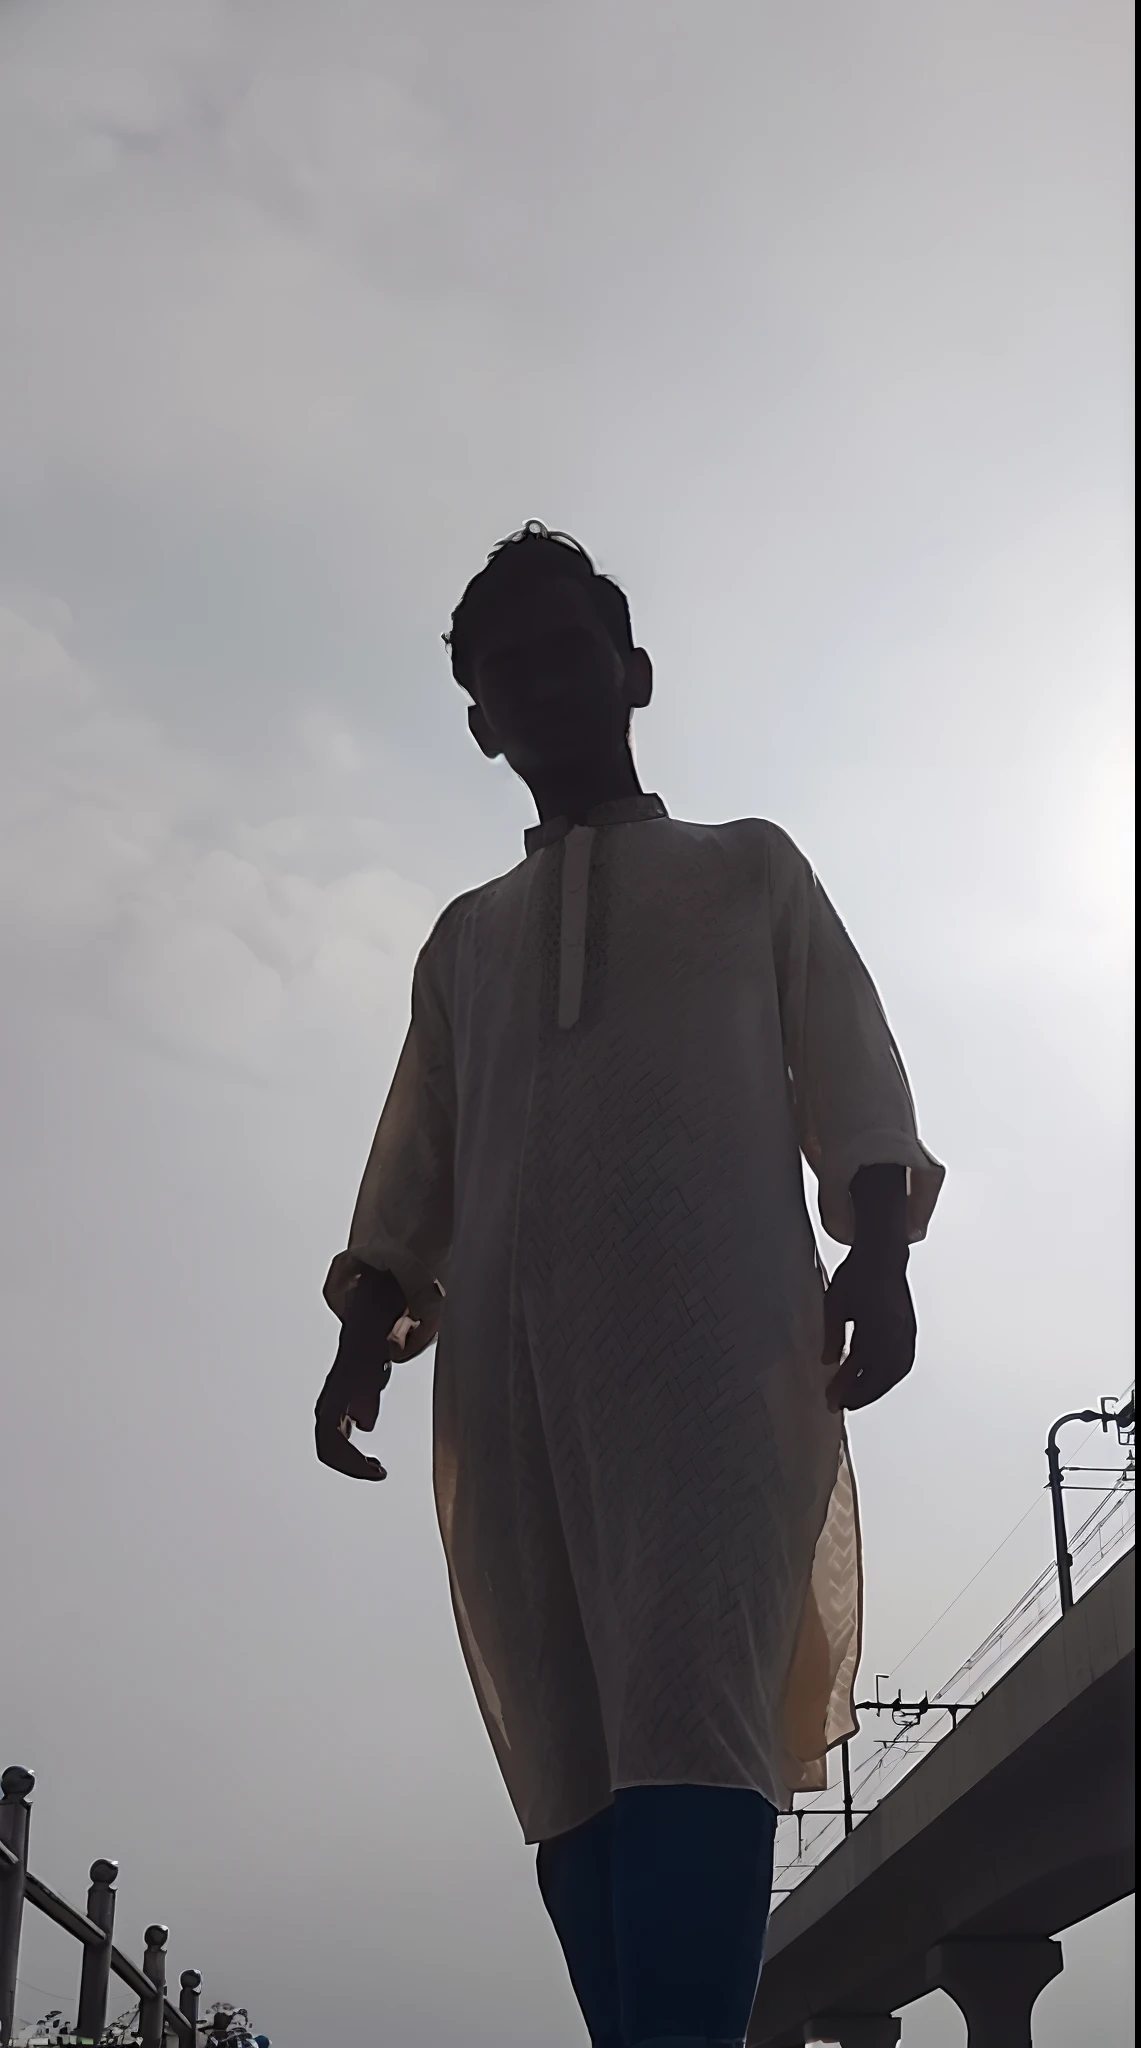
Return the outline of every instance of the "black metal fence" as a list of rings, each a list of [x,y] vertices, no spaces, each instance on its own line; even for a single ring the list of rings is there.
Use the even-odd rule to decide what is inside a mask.
[[[100,1857],[91,1866],[86,1912],[74,1907],[28,1870],[28,1846],[34,1773],[20,1766],[9,1766],[0,1779],[0,2048],[10,2048],[14,2035],[17,1979],[24,1908],[32,1905],[82,1945],[76,2025],[72,2040],[95,2048],[104,2039],[111,1976],[124,1982],[140,2001],[137,2041],[145,2048],[171,2048],[175,2042],[197,2048],[201,1976],[193,1968],[182,1971],[177,2009],[167,1997],[167,1927],[156,1923],[146,1928],[141,1968],[113,1944],[118,1864]]]

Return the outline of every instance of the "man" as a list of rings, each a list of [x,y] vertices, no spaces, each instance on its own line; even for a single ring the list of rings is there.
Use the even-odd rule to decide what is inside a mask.
[[[916,1331],[906,1276],[909,1242],[923,1237],[944,1171],[920,1143],[908,1083],[873,985],[807,863],[779,828],[752,819],[714,828],[678,823],[638,783],[629,746],[631,714],[651,700],[651,661],[634,643],[626,598],[574,541],[533,523],[497,548],[463,595],[447,637],[475,741],[523,777],[539,811],[520,865],[445,910],[415,967],[410,1029],[365,1171],[346,1251],[334,1260],[324,1292],[343,1324],[338,1356],[317,1404],[317,1455],[351,1477],[385,1477],[350,1437],[373,1427],[392,1358],[410,1358],[439,1336],[434,1395],[435,1490],[458,1627],[474,1690],[526,1840],[538,1843],[538,1879],[596,2048],[698,2048],[743,2040],[760,1970],[777,1812],[794,1789],[823,1784],[827,1749],[849,1733],[860,1618],[858,1523],[841,1413],[877,1399],[911,1369]],[[825,1291],[803,1193],[801,1152],[817,1175],[824,1228],[853,1248]]]

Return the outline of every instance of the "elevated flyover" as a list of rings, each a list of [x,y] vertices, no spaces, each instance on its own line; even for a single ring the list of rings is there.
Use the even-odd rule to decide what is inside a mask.
[[[1059,1620],[772,1914],[764,1969],[748,2033],[749,2048],[797,2048],[807,2040],[840,2041],[844,2048],[888,2048],[900,2038],[899,2010],[936,1987],[946,1989],[967,2017],[971,2048],[1027,2048],[1033,1999],[1062,1965],[1055,1934],[1134,1890],[1134,1551],[1129,1551]]]

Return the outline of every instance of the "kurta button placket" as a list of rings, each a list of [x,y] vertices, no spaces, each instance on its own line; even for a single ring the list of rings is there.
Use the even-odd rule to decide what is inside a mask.
[[[580,1018],[585,965],[587,917],[594,830],[591,826],[575,826],[564,839],[561,897],[558,1023],[560,1029],[571,1029]]]

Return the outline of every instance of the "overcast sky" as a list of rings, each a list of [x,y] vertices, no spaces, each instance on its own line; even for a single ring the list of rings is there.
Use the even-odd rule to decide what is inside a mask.
[[[0,3],[0,750],[4,1109],[0,1267],[7,1366],[0,1493],[4,1578],[0,1759],[37,1767],[33,1866],[74,1898],[96,1853],[121,1857],[121,1939],[168,1919],[173,1971],[194,1962],[285,2048],[361,2039],[401,2048],[576,2048],[583,2035],[456,1648],[429,1488],[430,1359],[398,1371],[383,1412],[384,1489],[355,1488],[314,1464],[310,1412],[335,1340],[321,1296],[403,1030],[413,955],[445,901],[518,859],[527,794],[475,752],[438,635],[494,540],[532,516],[576,532],[626,588],[658,685],[636,735],[641,776],[681,818],[776,817],[810,855],[880,983],[947,1184],[929,1243],[912,1260],[922,1338],[913,1380],[852,1429],[868,1544],[868,1678],[902,1658],[1040,1492],[1048,1423],[1130,1380],[1130,19],[1124,0],[579,0],[82,0]],[[1128,2037],[1122,1913],[1066,1939],[1070,1968],[1039,2005],[1041,2048]],[[1042,1503],[905,1672],[934,1688],[1050,1557]],[[71,2001],[73,1948],[33,1928],[20,2011]],[[904,2048],[958,2048],[966,2029],[940,1993],[906,2021]]]

